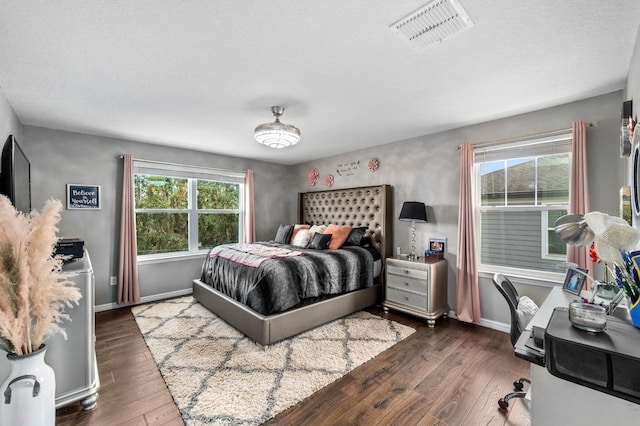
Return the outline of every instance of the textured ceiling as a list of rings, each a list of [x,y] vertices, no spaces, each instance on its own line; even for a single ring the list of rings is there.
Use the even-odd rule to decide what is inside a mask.
[[[432,47],[417,50],[388,26],[429,2],[424,0],[387,1],[345,0],[302,1],[296,0],[188,0],[82,0],[70,1],[0,0],[0,86],[23,124],[170,145],[291,164],[543,108],[623,89],[640,20],[639,0],[547,0],[531,1],[495,0],[459,0],[475,25]],[[258,145],[251,137],[256,125],[271,121],[270,105],[285,105],[282,121],[299,127],[303,135],[301,144],[278,151]]]

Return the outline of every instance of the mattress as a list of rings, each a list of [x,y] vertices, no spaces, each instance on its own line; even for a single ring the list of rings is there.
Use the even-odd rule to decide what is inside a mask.
[[[354,246],[350,246],[335,250],[315,250],[271,242],[262,242],[250,244],[229,244],[211,249],[203,264],[201,281],[259,313],[265,315],[281,312],[331,296],[371,287],[375,277],[382,269],[380,256],[374,249]]]

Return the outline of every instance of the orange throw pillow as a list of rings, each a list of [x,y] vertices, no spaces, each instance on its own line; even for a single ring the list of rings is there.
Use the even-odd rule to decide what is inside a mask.
[[[299,231],[303,229],[310,229],[310,225],[302,224],[295,224],[294,227],[293,232],[290,239],[290,243],[293,243],[294,239],[294,238],[298,232]]]
[[[348,237],[352,229],[352,226],[342,225],[338,225],[330,224],[324,232],[326,234],[332,234],[329,244],[329,249],[339,249],[344,243]]]

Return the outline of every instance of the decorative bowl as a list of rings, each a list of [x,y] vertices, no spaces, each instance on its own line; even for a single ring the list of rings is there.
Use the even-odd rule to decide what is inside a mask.
[[[569,320],[573,326],[579,329],[592,332],[601,332],[605,330],[606,324],[606,310],[604,307],[596,305],[577,302],[572,302],[569,307]]]

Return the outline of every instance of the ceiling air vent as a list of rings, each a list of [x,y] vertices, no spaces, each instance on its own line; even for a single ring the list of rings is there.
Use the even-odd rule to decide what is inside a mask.
[[[441,42],[446,38],[451,36],[474,25],[458,0],[434,0],[411,14],[391,25],[390,28],[397,32],[409,41],[414,47],[423,48]]]

